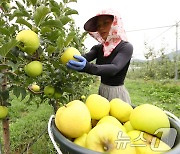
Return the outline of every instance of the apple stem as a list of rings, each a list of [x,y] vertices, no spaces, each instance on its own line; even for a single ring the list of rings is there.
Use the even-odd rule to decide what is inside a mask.
[[[109,141],[105,141],[103,148],[105,151],[109,151],[114,147],[112,145]]]

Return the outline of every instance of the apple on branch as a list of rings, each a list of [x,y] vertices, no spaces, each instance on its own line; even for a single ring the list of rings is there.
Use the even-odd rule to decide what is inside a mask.
[[[70,60],[77,60],[72,56],[76,55],[79,55],[80,57],[81,54],[77,49],[73,47],[70,47],[66,49],[63,53],[60,58],[60,61],[64,64],[65,64]]]
[[[19,32],[16,37],[16,40],[20,42],[18,46],[20,49],[30,55],[31,55],[36,52],[37,48],[38,49],[40,45],[40,39],[39,39],[37,34],[34,31],[30,30],[23,30]]]
[[[7,116],[8,112],[8,108],[5,106],[0,106],[0,119],[3,119]]]
[[[49,97],[49,98],[53,96],[55,92],[55,88],[53,86],[47,85],[49,86],[45,86],[44,89],[44,94]]]
[[[33,61],[29,63],[30,64],[25,65],[24,69],[26,74],[31,77],[36,77],[40,75],[41,75],[42,71],[43,71],[43,67],[41,62],[39,61]]]

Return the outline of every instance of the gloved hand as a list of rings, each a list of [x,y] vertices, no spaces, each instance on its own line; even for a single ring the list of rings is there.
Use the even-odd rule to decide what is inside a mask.
[[[86,61],[87,61],[83,56],[75,55],[74,54],[74,58],[78,60],[78,61],[73,60],[69,60],[67,64],[67,68],[68,67],[75,70],[79,71],[83,69],[86,65]]]

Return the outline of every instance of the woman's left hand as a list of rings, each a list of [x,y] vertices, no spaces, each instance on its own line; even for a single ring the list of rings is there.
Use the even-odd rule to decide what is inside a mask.
[[[75,55],[74,54],[74,58],[78,60],[78,61],[73,60],[69,60],[67,64],[67,67],[72,69],[75,70],[79,71],[83,69],[86,65],[86,61],[87,61],[83,56]]]

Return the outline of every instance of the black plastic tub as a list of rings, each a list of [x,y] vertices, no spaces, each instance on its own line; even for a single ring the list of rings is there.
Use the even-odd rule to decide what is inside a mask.
[[[59,131],[56,126],[54,122],[54,118],[52,118],[49,122],[50,132],[51,130],[52,135],[55,140],[55,141],[58,145],[62,154],[100,154],[100,152],[93,151],[79,146],[75,144],[69,140],[64,137]],[[180,122],[178,118],[178,120],[171,117],[169,117],[171,128],[175,128],[177,132],[177,133],[176,137],[175,142],[171,150],[165,153],[166,154],[180,154]]]

